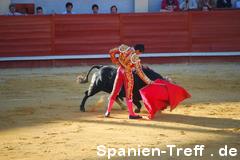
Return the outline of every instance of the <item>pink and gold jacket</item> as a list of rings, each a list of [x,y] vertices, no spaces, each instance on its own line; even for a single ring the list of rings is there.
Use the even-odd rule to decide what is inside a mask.
[[[114,48],[109,51],[110,57],[113,63],[120,67],[121,70],[123,70],[125,76],[124,79],[125,80],[124,84],[128,84],[125,87],[127,99],[128,98],[132,99],[132,91],[134,83],[134,81],[132,71],[135,69],[138,75],[146,84],[150,84],[151,82],[151,80],[146,76],[142,70],[142,66],[138,54],[139,56],[139,52],[137,51],[135,51],[135,49],[126,45],[122,44],[121,46]]]

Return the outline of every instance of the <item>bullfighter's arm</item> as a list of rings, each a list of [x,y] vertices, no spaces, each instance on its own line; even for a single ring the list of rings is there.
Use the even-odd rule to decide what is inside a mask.
[[[135,54],[134,53],[131,59],[132,63],[135,64],[135,68],[138,75],[146,84],[151,84],[152,82],[145,74],[142,69],[142,65],[141,65],[139,57]]]
[[[110,57],[113,63],[114,64],[119,65],[119,62],[116,56],[116,54],[119,54],[119,49],[118,48],[114,48],[109,51]]]

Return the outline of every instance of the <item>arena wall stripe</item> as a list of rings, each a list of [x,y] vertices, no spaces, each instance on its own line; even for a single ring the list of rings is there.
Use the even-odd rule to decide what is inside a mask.
[[[62,60],[81,59],[103,59],[110,58],[108,54],[90,54],[92,55],[86,54],[82,54],[84,55],[68,55],[50,56],[30,56],[12,57],[0,57],[0,61],[27,61],[48,60]],[[192,53],[145,53],[140,56],[141,57],[145,58],[164,57],[207,57],[212,56],[216,57],[221,56],[240,56],[240,52],[196,52]]]

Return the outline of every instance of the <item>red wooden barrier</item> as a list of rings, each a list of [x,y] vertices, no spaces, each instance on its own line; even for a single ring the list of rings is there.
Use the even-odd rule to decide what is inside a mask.
[[[109,49],[122,43],[133,45],[137,43],[144,43],[146,47],[146,52],[150,53],[163,52],[192,52],[201,51],[205,52],[220,51],[240,51],[240,10],[228,11],[192,12],[158,13],[122,14],[112,15],[108,14],[90,15],[60,15],[38,16],[16,16],[12,17],[6,16],[0,16],[0,57],[18,56],[53,55],[91,54],[100,54],[107,53]]]
[[[168,14],[170,13],[152,14],[132,14],[120,15],[121,17],[122,28],[121,29],[121,38],[123,43],[129,44],[133,45],[137,43],[144,43],[146,46],[146,52],[153,52],[157,53],[162,52],[185,52],[189,51],[189,38],[188,13],[186,12],[184,13],[179,12],[175,13]]]
[[[51,16],[0,16],[0,57],[7,57],[33,55],[47,55],[51,54],[51,37],[52,39],[51,32]]]
[[[106,53],[111,48],[119,44],[119,15],[113,15],[105,14],[103,15],[60,15],[54,16],[55,32],[55,50],[56,54],[69,54],[90,53]]]
[[[213,12],[193,12],[189,14],[190,18],[191,18],[192,42],[192,51],[240,51],[240,11],[215,11]]]

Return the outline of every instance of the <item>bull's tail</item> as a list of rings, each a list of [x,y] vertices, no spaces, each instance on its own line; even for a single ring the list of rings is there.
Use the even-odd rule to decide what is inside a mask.
[[[92,69],[90,69],[85,77],[80,75],[80,76],[77,77],[78,81],[81,83],[87,83],[88,82],[88,78],[90,74],[93,69],[99,69],[103,67],[103,65],[95,65],[90,68]]]

